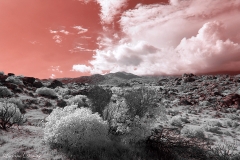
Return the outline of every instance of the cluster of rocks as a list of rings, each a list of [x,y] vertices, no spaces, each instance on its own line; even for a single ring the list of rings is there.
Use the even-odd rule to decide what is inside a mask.
[[[197,76],[193,74],[183,74],[182,77],[175,77],[163,78],[158,81],[158,86],[163,86],[161,90],[162,96],[163,97],[171,100],[178,99],[178,105],[191,105],[189,106],[203,105],[203,104],[213,108],[217,110],[225,110],[221,108],[233,108],[240,109],[240,95],[237,93],[235,93],[239,86],[238,85],[240,78],[236,76],[222,75],[203,75]]]

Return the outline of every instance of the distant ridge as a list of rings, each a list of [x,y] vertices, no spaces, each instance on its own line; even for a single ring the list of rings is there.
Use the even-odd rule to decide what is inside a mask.
[[[83,76],[75,78],[57,78],[57,80],[61,81],[61,82],[66,84],[69,83],[82,83],[97,84],[106,84],[115,82],[117,83],[124,82],[131,79],[138,78],[142,78],[142,77],[135,75],[131,73],[123,72],[118,72],[114,73],[109,73],[104,75],[96,74],[89,76]]]
[[[106,78],[110,78],[117,77],[122,79],[129,80],[135,78],[142,78],[139,76],[135,75],[131,73],[123,72],[118,72],[114,73],[110,73],[103,76]]]
[[[62,81],[61,82],[66,84],[69,83],[86,83],[93,84],[97,84],[102,81],[106,79],[105,78],[103,75],[97,74],[93,74],[95,75],[87,76],[83,76],[75,78],[60,78],[56,80]]]

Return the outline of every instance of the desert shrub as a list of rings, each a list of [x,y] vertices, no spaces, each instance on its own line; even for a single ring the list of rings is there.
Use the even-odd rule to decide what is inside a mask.
[[[12,93],[8,88],[4,86],[0,86],[0,97],[2,97],[11,96],[12,94]]]
[[[96,86],[92,87],[89,91],[87,96],[91,101],[92,105],[90,106],[93,112],[98,112],[101,116],[103,115],[103,111],[106,106],[107,106],[110,101],[112,95],[112,91],[108,89],[103,89],[103,88],[99,86]]]
[[[0,102],[0,128],[5,130],[15,124],[19,125],[23,123],[25,121],[24,116],[25,115],[22,115],[19,109],[15,104],[6,102],[5,100],[4,102]]]
[[[6,81],[19,85],[24,85],[21,79],[19,78],[21,77],[15,76],[10,76],[4,81]]]
[[[232,127],[232,120],[228,119],[224,121],[223,122],[223,126],[226,127]]]
[[[208,149],[208,157],[209,155],[210,159],[217,160],[239,160],[240,158],[240,152],[237,153],[237,151],[238,145],[236,141],[234,142],[233,143],[228,141],[228,142],[224,140],[223,143],[224,144],[218,144],[214,146],[209,146]]]
[[[196,126],[189,128],[191,127],[185,126],[181,129],[181,135],[182,135],[189,138],[194,138],[203,139],[207,139],[205,138],[204,129],[201,127],[196,127]]]
[[[182,121],[180,116],[175,116],[171,118],[170,123],[171,125],[181,127],[182,125]]]
[[[161,127],[163,128],[153,130],[153,134],[151,135],[147,141],[145,150],[147,150],[149,154],[149,156],[151,155],[155,155],[155,159],[168,160],[198,160],[207,160],[206,150],[207,146],[207,142],[201,139],[191,138],[189,138],[179,135],[179,130],[176,128],[169,128]]]
[[[210,120],[212,121],[208,121],[207,123],[209,126],[213,126],[222,127],[222,123],[220,121],[214,120]]]
[[[54,89],[52,89],[45,87],[41,87],[43,88],[38,88],[36,91],[37,94],[43,96],[54,98],[58,97],[57,96],[56,91],[55,93]]]
[[[4,72],[2,71],[0,71],[0,75],[4,75]]]
[[[15,98],[11,98],[7,100],[9,101],[8,102],[15,104],[19,109],[21,113],[26,113],[25,109],[26,105],[22,103],[23,102],[19,99]]]
[[[103,119],[108,121],[110,122],[111,120],[115,120],[119,122],[121,121],[122,122],[126,115],[128,109],[126,104],[123,100],[122,98],[118,97],[115,95],[112,96],[116,99],[113,101],[115,102],[111,101],[104,110],[103,113]]]
[[[163,109],[160,111],[163,112],[164,111],[163,107],[159,107],[158,103],[157,103],[159,98],[158,97],[156,91],[148,89],[149,88],[143,87],[142,88],[129,91],[124,95],[125,100],[128,107],[128,112],[127,114],[132,118],[136,116],[136,115],[140,117],[140,118],[144,117],[146,114],[150,114],[148,115],[151,116],[155,114],[157,107],[159,110],[159,108]]]
[[[110,127],[110,132],[114,134],[121,135],[122,137],[122,142],[132,144],[139,143],[137,142],[142,141],[149,136],[154,125],[158,122],[166,119],[166,112],[164,107],[159,104],[155,101],[157,99],[154,94],[150,94],[153,92],[145,92],[141,89],[136,89],[138,90],[128,91],[124,97],[119,98],[115,97],[116,102],[110,102],[108,106],[104,109],[104,119],[108,120]]]
[[[230,119],[233,120],[240,120],[240,116],[235,114],[229,113],[231,114],[226,114],[226,116],[225,117]]]
[[[84,149],[87,152],[93,150],[97,150],[97,148],[100,148],[106,144],[108,140],[108,126],[106,122],[96,113],[93,114],[91,110],[87,108],[78,108],[77,105],[71,105],[64,108],[60,108],[58,107],[46,118],[47,122],[44,129],[44,139],[50,146],[60,148],[73,154],[75,154],[78,152],[83,152]]]
[[[57,87],[54,89],[57,94],[63,97],[66,95],[70,94],[70,90],[68,88],[64,88],[57,86],[59,87]]]
[[[219,127],[217,126],[210,126],[212,125],[208,126],[210,125],[205,125],[204,127],[205,131],[214,133],[218,134],[222,134],[222,132],[221,132]]]
[[[88,96],[82,95],[77,95],[73,97],[72,97],[67,100],[67,104],[70,105],[78,105],[80,107],[88,107],[89,105],[89,101],[87,97]]]

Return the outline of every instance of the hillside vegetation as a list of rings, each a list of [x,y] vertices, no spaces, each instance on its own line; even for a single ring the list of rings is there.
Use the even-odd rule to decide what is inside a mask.
[[[240,91],[239,87],[240,81],[240,76],[218,75],[200,75],[186,74],[176,77],[165,76],[163,77],[139,76],[124,72],[118,72],[105,75],[95,75],[76,78],[48,79],[42,80],[30,77],[0,74],[0,159],[59,160],[75,159],[98,160],[191,160],[240,160]]]

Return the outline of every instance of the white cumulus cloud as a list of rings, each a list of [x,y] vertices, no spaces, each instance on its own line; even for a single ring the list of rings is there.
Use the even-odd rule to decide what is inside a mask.
[[[96,73],[102,73],[106,71],[114,72],[119,71],[124,71],[142,75],[147,74],[180,74],[188,72],[199,73],[204,73],[212,71],[237,70],[240,66],[240,35],[239,31],[240,25],[240,0],[223,0],[219,1],[215,0],[171,0],[168,5],[157,4],[147,5],[138,5],[133,9],[125,11],[121,13],[121,18],[119,22],[121,35],[119,42],[117,44],[112,38],[105,35],[99,38],[100,48],[89,62],[90,66],[84,66],[87,72]],[[115,3],[118,7],[124,5],[127,1],[121,1],[122,3]],[[103,0],[100,2],[107,6],[111,3],[106,4]],[[110,1],[114,3],[116,1]]]

